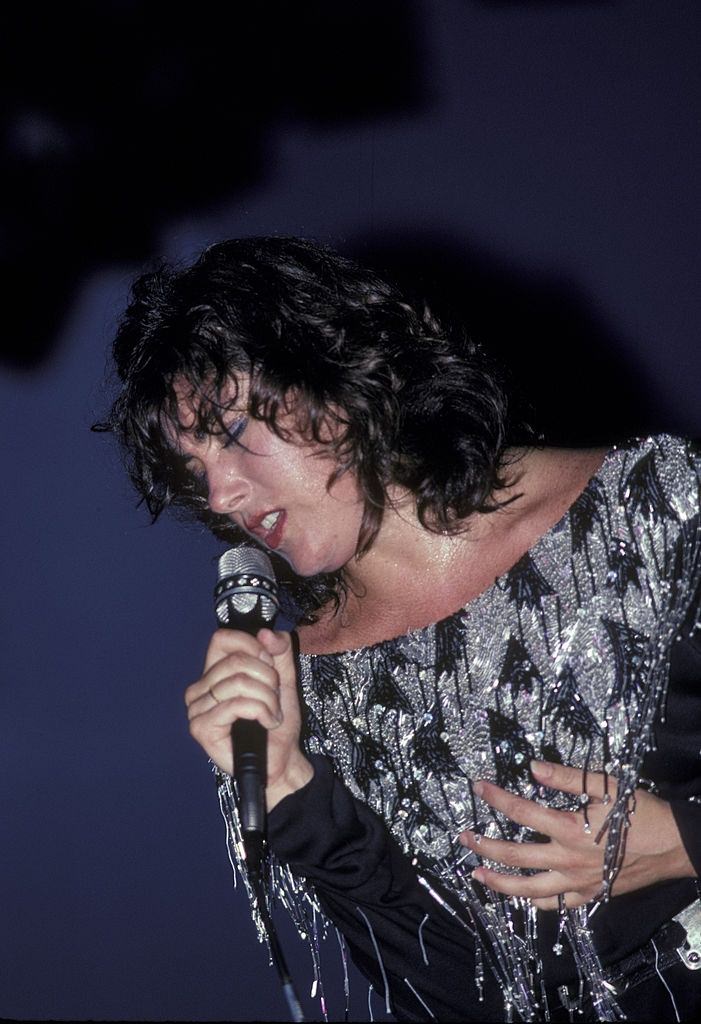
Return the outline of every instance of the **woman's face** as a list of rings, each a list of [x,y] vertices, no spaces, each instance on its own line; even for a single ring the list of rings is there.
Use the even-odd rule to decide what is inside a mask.
[[[286,441],[279,437],[262,422],[246,417],[247,388],[241,385],[235,407],[223,413],[222,422],[226,432],[202,435],[195,430],[196,418],[189,386],[175,384],[181,428],[176,439],[178,450],[188,458],[187,469],[201,479],[206,486],[208,505],[213,512],[226,516],[250,535],[286,559],[298,575],[309,576],[338,569],[352,559],[356,552],[363,517],[364,505],[354,473],[345,473],[329,489],[328,480],[336,464],[329,448],[304,441],[297,435]],[[294,415],[281,417],[280,426],[294,430]],[[226,391],[220,400],[227,405]]]

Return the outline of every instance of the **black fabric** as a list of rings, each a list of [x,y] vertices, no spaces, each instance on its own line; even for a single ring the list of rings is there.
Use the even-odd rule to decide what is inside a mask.
[[[649,752],[643,764],[642,778],[653,782],[660,797],[670,802],[683,842],[697,873],[701,874],[701,804],[689,801],[688,796],[701,796],[701,631],[694,629],[699,604],[695,601],[672,649],[668,698],[664,720],[657,722],[655,730],[656,750]],[[610,964],[626,957],[644,944],[672,917],[697,897],[696,880],[689,878],[662,882],[654,886],[615,897],[598,909],[591,922],[596,949],[603,964]],[[558,929],[557,914],[545,912],[540,914],[540,946],[549,982],[556,986],[569,983],[575,966],[567,955],[557,958],[551,953]]]
[[[623,993],[619,998],[619,1003],[628,1020],[640,1024],[657,1024],[664,1021],[679,1021],[683,1024],[698,1024],[701,1011],[701,971],[690,971],[680,961],[661,971],[664,983],[654,969],[648,970],[645,979]]]
[[[324,911],[344,935],[355,964],[384,998],[384,978],[368,925],[376,938],[389,988],[391,1010],[400,1020],[430,1020],[429,1014],[406,982],[407,978],[434,1015],[442,1021],[465,1020],[466,1000],[479,1007],[478,1020],[503,1021],[503,998],[490,975],[486,980],[485,998],[481,1003],[474,981],[474,961],[475,942],[471,931],[439,906],[431,895],[418,883],[415,870],[374,813],[349,793],[322,757],[313,757],[314,778],[302,789],[283,800],[268,816],[268,842],[278,858],[288,863],[294,872],[311,880]]]
[[[642,778],[653,781],[659,796],[670,802],[684,845],[697,872],[701,875],[701,804],[689,801],[688,796],[701,796],[701,646],[701,631],[694,629],[699,603],[695,600],[672,648],[668,697],[664,719],[657,722],[655,730],[656,749],[647,755],[643,764]],[[597,948],[604,964],[620,959],[642,945],[667,921],[696,898],[697,890],[695,879],[680,879],[666,882],[612,899],[608,905],[601,907],[591,922]]]
[[[390,836],[381,820],[363,803],[356,800],[334,775],[324,758],[314,757],[315,776],[306,787],[282,801],[269,816],[269,843],[276,855],[297,873],[313,882],[323,908],[347,940],[352,957],[378,993],[384,994],[383,976],[366,919],[370,922],[388,981],[392,1011],[399,1020],[428,1020],[432,1014],[439,1020],[503,1021],[503,997],[485,961],[485,1000],[480,1002],[475,982],[473,934],[442,909],[418,881],[415,869]],[[701,631],[694,629],[698,606],[695,602],[672,650],[666,715],[656,726],[656,750],[647,754],[642,777],[654,782],[661,797],[670,801],[688,854],[698,871],[701,867],[701,805],[687,799],[701,793]],[[617,964],[641,949],[674,915],[698,897],[697,882],[690,878],[666,882],[614,898],[598,909],[591,922],[597,950],[603,965]],[[558,923],[554,911],[539,914],[539,942],[554,1020],[570,1018],[558,1008],[557,987],[573,983],[577,973],[570,954],[554,955]],[[631,1020],[675,1020],[671,998],[654,970],[621,996],[621,1005]],[[683,1021],[689,1006],[701,1012],[701,971],[690,971],[682,964],[665,969]],[[404,978],[416,989],[430,1013],[412,992]],[[453,908],[467,923],[466,911],[458,905]],[[443,891],[440,895],[450,905],[451,897]]]

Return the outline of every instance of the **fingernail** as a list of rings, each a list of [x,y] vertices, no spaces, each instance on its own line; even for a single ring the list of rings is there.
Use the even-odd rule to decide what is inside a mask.
[[[473,791],[476,796],[481,797],[484,791],[484,783],[481,781],[477,781],[473,783]]]
[[[471,875],[472,878],[481,883],[484,882],[484,870],[481,868],[476,868]]]
[[[532,760],[530,763],[532,773],[541,777],[542,778],[549,778],[552,774],[552,767],[549,763],[540,761]]]

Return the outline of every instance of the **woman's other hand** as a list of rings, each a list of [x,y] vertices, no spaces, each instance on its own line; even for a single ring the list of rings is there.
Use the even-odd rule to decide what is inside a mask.
[[[580,906],[595,899],[602,890],[605,844],[605,837],[597,844],[595,840],[609,810],[605,787],[606,777],[601,773],[586,773],[587,813],[552,809],[510,793],[488,781],[475,783],[474,792],[487,803],[510,819],[547,837],[548,842],[513,842],[477,836],[468,830],[460,835],[460,842],[483,858],[512,867],[537,870],[537,874],[527,876],[507,874],[485,867],[478,867],[472,876],[487,887],[507,895],[528,897],[538,909],[557,909],[561,893],[568,907]],[[642,789],[635,792],[635,807],[626,836],[623,861],[612,887],[612,895],[619,895],[670,878],[696,876],[684,847],[669,803]],[[582,770],[545,762],[532,762],[532,771],[537,781],[545,786],[575,795],[583,792]],[[608,777],[610,796],[615,796],[615,780]]]
[[[296,670],[290,634],[262,628],[255,637],[235,630],[220,629],[215,632],[209,644],[202,677],[186,689],[185,698],[191,734],[218,767],[229,774],[233,773],[231,726],[239,719],[256,720],[268,731],[266,803],[269,811],[285,796],[306,784],[312,777],[313,769],[299,748],[301,719],[296,680]]]

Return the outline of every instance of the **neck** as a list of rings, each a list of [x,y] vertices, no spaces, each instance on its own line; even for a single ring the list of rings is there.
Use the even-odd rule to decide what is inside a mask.
[[[349,587],[348,599],[340,614],[323,613],[315,624],[300,631],[301,649],[314,654],[354,648],[400,635],[446,617],[478,596],[514,565],[542,534],[558,521],[602,463],[603,451],[528,450],[527,451],[518,466],[518,475],[498,494],[501,501],[512,501],[492,513],[475,513],[462,522],[463,532],[447,535],[426,530],[417,519],[414,500],[397,494],[387,510],[373,546],[362,558],[353,558],[344,568]]]
[[[391,494],[380,529],[370,550],[344,566],[347,587],[347,600],[339,614],[323,613],[315,625],[300,632],[300,641],[304,652],[317,653],[350,648],[404,633],[450,614],[463,604],[466,598],[494,581],[488,564],[478,556],[484,544],[503,535],[504,530],[518,515],[519,502],[491,513],[475,513],[461,522],[459,532],[449,534],[428,530],[419,521],[413,496]]]
[[[461,532],[454,535],[428,530],[419,522],[413,498],[392,505],[386,510],[380,529],[370,550],[346,564],[344,572],[352,592],[363,594],[366,600],[376,597],[384,601],[395,580],[401,585],[409,577],[424,576],[430,567],[436,567],[437,571],[451,561],[456,549],[463,547],[473,528],[473,517],[463,523]]]
[[[300,631],[301,650],[311,653],[327,653],[374,643],[441,620],[482,593],[515,564],[534,543],[560,519],[600,465],[605,453],[601,450],[577,451],[547,449],[527,451],[518,468],[518,474],[499,494],[501,501],[511,502],[491,513],[475,513],[462,522],[463,532],[448,535],[427,531],[417,519],[414,501],[394,495],[372,548],[362,558],[353,558],[344,568],[349,585],[348,601],[340,614],[322,613],[318,622]]]
[[[388,586],[396,579],[401,587],[408,578],[425,578],[428,571],[443,576],[470,553],[480,541],[487,540],[495,533],[499,533],[521,514],[528,500],[523,487],[528,462],[526,450],[514,450],[509,453],[509,461],[519,465],[497,497],[503,507],[487,513],[475,512],[456,524],[457,529],[449,533],[429,530],[419,521],[414,494],[389,487],[387,505],[380,529],[370,550],[358,558],[354,558],[344,566],[344,573],[352,589],[371,597],[377,592],[381,599],[386,599]]]

